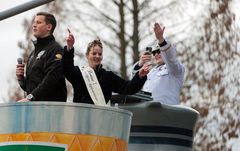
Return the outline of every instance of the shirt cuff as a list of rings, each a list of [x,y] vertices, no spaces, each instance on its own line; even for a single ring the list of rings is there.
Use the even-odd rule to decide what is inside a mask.
[[[163,51],[166,52],[171,47],[171,44],[170,43],[168,43],[165,41],[165,43],[164,42],[158,45],[160,46],[160,51]],[[164,43],[164,44],[163,44]]]

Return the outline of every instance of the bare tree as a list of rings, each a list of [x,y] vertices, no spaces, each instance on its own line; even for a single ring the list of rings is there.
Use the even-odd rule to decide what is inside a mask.
[[[152,23],[158,18],[162,18],[164,20],[164,13],[167,9],[172,8],[179,7],[177,1],[173,0],[167,3],[162,1],[161,5],[155,5],[157,1],[152,0],[148,1],[144,0],[140,1],[133,0],[129,1],[125,0],[120,0],[104,1],[98,5],[93,1],[89,1],[83,0],[75,2],[75,6],[78,5],[78,8],[74,7],[67,11],[70,12],[76,11],[72,14],[77,14],[74,18],[78,20],[80,27],[82,27],[85,32],[84,34],[93,37],[101,38],[101,39],[106,45],[105,53],[108,55],[104,62],[109,67],[117,72],[120,72],[122,77],[126,79],[128,77],[127,70],[132,64],[138,60],[139,52],[140,48],[139,47],[140,43],[150,37],[150,33],[154,38],[152,32],[149,32]],[[116,64],[112,64],[112,60],[116,60]],[[159,17],[159,15],[163,15],[163,16]]]
[[[193,39],[185,41],[184,49],[189,51],[183,55],[183,59],[188,70],[185,86],[182,95],[182,100],[200,112],[200,118],[197,125],[196,130],[195,144],[194,146],[195,150],[231,150],[229,146],[231,146],[229,140],[239,137],[240,119],[239,111],[240,105],[239,103],[240,99],[239,95],[240,93],[239,83],[240,75],[235,73],[240,70],[238,68],[239,65],[240,53],[236,48],[240,36],[239,27],[236,26],[234,15],[231,11],[231,1],[225,0],[221,1],[213,0],[207,5],[207,9],[206,13],[202,13],[198,18],[201,21],[195,24],[196,31],[192,29],[194,34],[192,34]]]

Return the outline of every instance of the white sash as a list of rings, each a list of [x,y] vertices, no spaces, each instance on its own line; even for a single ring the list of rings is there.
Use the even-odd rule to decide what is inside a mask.
[[[93,100],[93,101],[95,105],[104,106],[109,106],[109,104],[106,104],[104,96],[101,88],[95,73],[93,69],[87,65],[80,67],[81,72],[87,88],[92,100]]]

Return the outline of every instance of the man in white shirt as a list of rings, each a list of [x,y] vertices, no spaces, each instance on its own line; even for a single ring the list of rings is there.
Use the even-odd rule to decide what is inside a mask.
[[[154,101],[160,102],[164,104],[173,105],[179,104],[180,92],[184,81],[184,77],[185,69],[184,67],[179,60],[177,60],[175,47],[169,42],[165,40],[163,36],[165,28],[164,26],[163,28],[157,23],[155,23],[154,28],[155,35],[158,41],[158,42],[157,46],[153,47],[153,48],[150,55],[149,53],[144,53],[140,56],[140,60],[135,64],[133,70],[133,74],[145,64],[149,64],[149,69],[152,64],[148,62],[151,62],[152,58],[151,54],[152,54],[154,57],[156,64],[147,75],[147,80],[144,85],[142,89],[144,91],[149,92],[152,94],[153,100]]]

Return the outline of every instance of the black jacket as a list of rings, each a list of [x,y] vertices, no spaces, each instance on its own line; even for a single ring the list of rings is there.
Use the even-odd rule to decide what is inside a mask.
[[[26,77],[20,86],[29,94],[31,93],[34,97],[34,100],[41,101],[58,101],[65,102],[67,97],[67,93],[65,79],[63,71],[62,64],[61,60],[63,55],[63,50],[61,46],[56,42],[54,37],[52,35],[45,38],[38,38],[34,43],[35,49],[30,55],[28,59],[26,70]]]
[[[100,64],[95,71],[95,73],[97,77],[103,93],[106,103],[111,99],[112,93],[113,92],[121,94],[133,94],[137,92],[141,89],[143,85],[146,80],[146,76],[143,78],[141,80],[137,73],[131,81],[127,81],[121,78],[115,74],[111,71],[107,71],[105,69],[104,70]],[[74,95],[73,102],[76,102],[93,104],[93,102],[89,94],[83,78],[80,70],[78,66],[74,66],[74,62],[73,59],[74,55],[74,51],[73,49],[69,52],[65,51],[64,56],[62,61],[63,61],[64,72],[67,79],[69,80],[73,87],[74,91]]]

